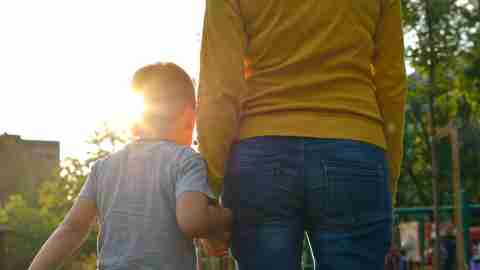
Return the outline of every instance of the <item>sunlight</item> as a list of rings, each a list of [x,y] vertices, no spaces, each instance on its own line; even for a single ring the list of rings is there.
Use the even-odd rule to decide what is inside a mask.
[[[120,1],[108,0],[104,1],[86,0],[45,1],[18,0],[14,1],[0,1],[0,32],[2,36],[0,48],[0,133],[19,134],[25,139],[40,140],[55,140],[61,142],[61,159],[70,156],[86,158],[86,153],[91,147],[85,141],[106,122],[114,128],[128,131],[129,127],[139,116],[142,109],[142,102],[129,91],[130,80],[135,70],[144,65],[160,61],[172,61],[185,68],[192,77],[197,77],[199,65],[198,61],[204,13],[204,1],[181,0],[177,1],[162,1],[134,0]]]
[[[134,91],[126,90],[117,94],[114,99],[114,104],[112,104],[111,113],[111,117],[106,121],[109,126],[114,129],[118,130],[129,131],[133,124],[134,124],[141,120],[142,115],[144,111],[144,102],[142,96],[133,92]]]

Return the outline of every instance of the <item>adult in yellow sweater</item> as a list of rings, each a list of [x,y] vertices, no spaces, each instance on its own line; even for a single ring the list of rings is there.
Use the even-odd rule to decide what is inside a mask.
[[[300,269],[303,234],[305,229],[309,231],[318,269],[383,269],[384,257],[390,244],[392,197],[399,174],[402,152],[406,82],[400,0],[254,0],[206,0],[206,8],[201,56],[198,127],[200,150],[207,160],[211,185],[219,192],[223,186],[224,204],[233,210],[234,218],[232,249],[241,269]]]

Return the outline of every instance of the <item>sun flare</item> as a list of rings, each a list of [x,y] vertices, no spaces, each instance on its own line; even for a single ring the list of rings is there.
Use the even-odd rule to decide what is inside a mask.
[[[114,98],[114,102],[112,110],[112,114],[111,118],[107,120],[107,124],[113,128],[120,130],[129,131],[132,126],[136,123],[141,120],[142,115],[144,111],[144,101],[142,96],[133,92],[134,91],[123,91]]]

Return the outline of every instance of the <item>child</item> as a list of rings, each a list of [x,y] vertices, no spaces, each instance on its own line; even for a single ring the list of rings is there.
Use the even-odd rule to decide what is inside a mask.
[[[210,191],[207,183],[206,166],[202,158],[190,148],[195,119],[195,97],[193,84],[189,76],[177,65],[170,63],[159,63],[144,67],[136,72],[133,79],[133,87],[143,95],[146,106],[142,121],[136,129],[138,138],[123,149],[94,164],[90,174],[78,198],[64,220],[44,245],[34,259],[29,269],[33,270],[54,269],[60,265],[62,261],[80,247],[96,217],[100,227],[100,234],[98,240],[97,269],[152,269],[193,270],[195,266],[194,248],[192,238],[196,237],[217,240],[222,239],[231,226],[231,214],[229,210],[209,204]]]

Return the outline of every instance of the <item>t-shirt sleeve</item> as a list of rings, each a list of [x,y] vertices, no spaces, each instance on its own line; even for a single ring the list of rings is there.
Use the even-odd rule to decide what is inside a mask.
[[[85,182],[78,196],[78,198],[86,199],[96,201],[97,191],[97,172],[98,162],[92,166],[92,169]]]
[[[176,180],[175,187],[175,195],[177,200],[184,192],[200,192],[211,198],[214,198],[213,193],[212,193],[208,184],[206,163],[200,155],[192,151],[188,151],[187,156],[183,159],[181,161],[178,168],[179,172]]]

